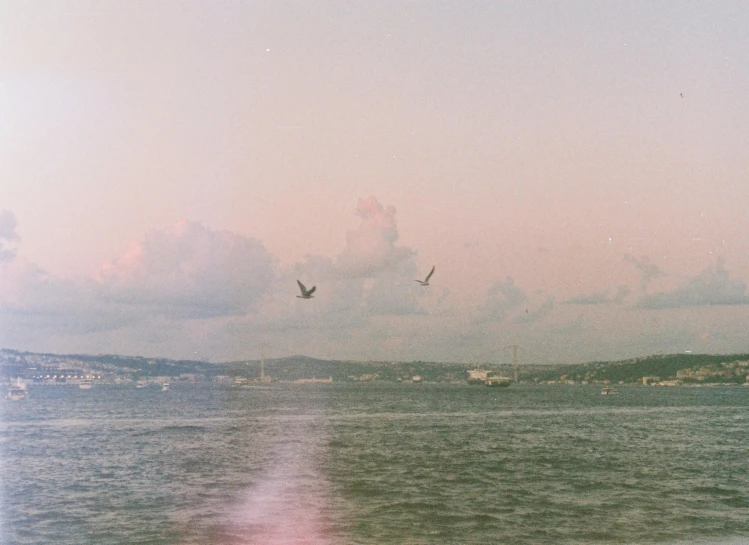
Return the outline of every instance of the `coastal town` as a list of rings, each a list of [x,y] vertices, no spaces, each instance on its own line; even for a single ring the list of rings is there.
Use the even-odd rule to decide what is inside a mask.
[[[307,383],[356,382],[386,382],[476,384],[507,386],[514,383],[580,385],[609,383],[654,386],[678,386],[724,384],[749,385],[749,355],[722,356],[681,354],[665,356],[661,355],[614,362],[595,362],[577,365],[529,364],[522,365],[461,363],[346,361],[323,360],[302,356],[263,360],[220,363],[111,355],[71,355],[43,354],[0,349],[0,381],[6,384],[19,380],[29,384],[46,385],[65,385],[85,383],[116,384],[148,384],[193,383],[209,381],[237,386],[276,382]]]

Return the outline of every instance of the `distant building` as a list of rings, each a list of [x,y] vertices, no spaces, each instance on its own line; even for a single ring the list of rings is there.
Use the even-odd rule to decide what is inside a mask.
[[[333,381],[332,376],[330,376],[330,377],[326,379],[318,378],[312,377],[314,378],[306,378],[298,379],[293,382],[298,383],[332,383]]]
[[[353,375],[349,375],[349,380],[360,381],[367,382],[376,380],[378,378],[378,374],[362,374],[364,375],[357,376]]]

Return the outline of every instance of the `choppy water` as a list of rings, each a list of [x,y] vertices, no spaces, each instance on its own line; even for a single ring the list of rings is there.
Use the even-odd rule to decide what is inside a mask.
[[[602,397],[595,386],[515,386],[505,389],[451,385],[317,384],[238,390],[212,385],[175,385],[170,391],[99,386],[87,391],[69,387],[31,387],[29,398],[21,402],[2,401],[0,429],[0,542],[16,544],[79,543],[144,544],[382,544],[749,543],[749,388],[674,388],[620,387],[618,395]]]

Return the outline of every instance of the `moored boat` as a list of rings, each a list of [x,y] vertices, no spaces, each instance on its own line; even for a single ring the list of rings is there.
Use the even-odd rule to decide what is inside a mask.
[[[79,389],[90,389],[94,386],[93,385],[94,382],[92,378],[87,377],[82,379],[78,382],[78,385]]]
[[[507,387],[511,385],[512,379],[500,375],[496,375],[491,371],[483,369],[475,369],[471,370],[468,370],[468,374],[467,383],[473,385],[482,385],[492,387]]]
[[[13,383],[9,385],[7,395],[7,399],[14,401],[24,400],[27,396],[27,388],[25,384],[19,379]]]
[[[512,382],[510,378],[501,376],[488,376],[484,383],[486,386],[493,387],[509,387]]]
[[[605,381],[602,389],[601,392],[602,395],[608,395],[615,394],[616,390],[612,387],[610,385],[608,381]]]

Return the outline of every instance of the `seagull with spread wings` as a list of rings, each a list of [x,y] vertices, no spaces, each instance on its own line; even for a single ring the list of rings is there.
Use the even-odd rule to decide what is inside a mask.
[[[301,291],[301,295],[297,295],[296,297],[305,299],[309,299],[313,297],[313,295],[312,295],[316,289],[316,286],[313,286],[309,289],[307,289],[298,279],[297,282]]]
[[[429,286],[429,280],[434,272],[435,270],[435,266],[433,266],[431,270],[424,280],[414,280],[419,283],[420,283],[421,286]]]

